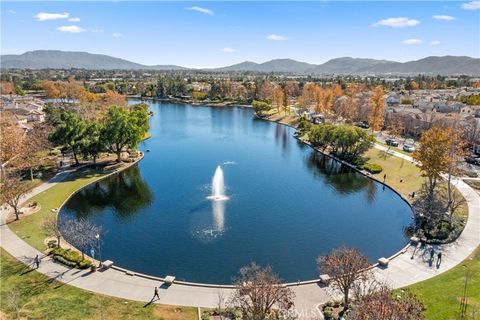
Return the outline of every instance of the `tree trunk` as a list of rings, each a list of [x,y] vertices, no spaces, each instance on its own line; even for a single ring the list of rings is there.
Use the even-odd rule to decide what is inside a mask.
[[[116,151],[117,155],[117,160],[116,160],[118,163],[121,162],[121,149],[117,149],[117,153]]]
[[[19,211],[16,205],[14,208],[14,211],[16,218],[15,220],[19,220]]]
[[[449,211],[450,207],[452,203],[452,189],[451,185],[452,173],[452,168],[453,167],[449,166],[448,173],[447,185],[448,197],[448,201],[446,210]]]
[[[34,168],[30,167],[30,178],[32,182],[34,178],[33,177],[33,169]]]
[[[60,246],[61,236],[57,236],[57,247],[60,248]]]
[[[77,155],[74,148],[72,148],[72,151],[76,165],[79,165],[79,161],[78,160]]]
[[[346,289],[344,293],[344,310],[347,310],[348,309],[349,301],[349,289]]]

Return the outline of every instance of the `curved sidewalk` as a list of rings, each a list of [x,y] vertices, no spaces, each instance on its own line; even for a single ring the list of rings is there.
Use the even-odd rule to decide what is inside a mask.
[[[217,307],[220,300],[227,301],[234,290],[230,288],[219,288],[174,284],[169,287],[163,286],[161,281],[134,275],[129,275],[123,271],[112,269],[98,271],[93,273],[84,270],[70,269],[53,261],[50,257],[43,257],[38,271],[63,283],[101,294],[132,300],[145,301],[150,301],[153,295],[154,286],[161,286],[159,303],[185,306],[204,307]],[[454,243],[435,247],[436,252],[443,251],[442,263],[438,269],[428,263],[428,246],[413,254],[413,247],[407,248],[405,252],[398,255],[390,261],[388,268],[382,269],[375,266],[374,271],[378,278],[386,280],[392,287],[398,288],[433,277],[457,265],[470,255],[480,243],[480,195],[461,180],[455,180],[456,186],[468,202],[469,218],[462,234]],[[316,309],[317,305],[330,300],[331,294],[336,295],[330,288],[324,288],[315,283],[291,286],[296,295],[295,307],[301,319],[321,318]],[[3,212],[1,216],[2,224],[0,228],[0,245],[10,254],[27,265],[31,265],[35,256],[42,254],[17,236],[4,222],[6,216]],[[34,189],[28,194],[29,198],[57,184],[67,176],[69,172],[61,172],[50,181]]]

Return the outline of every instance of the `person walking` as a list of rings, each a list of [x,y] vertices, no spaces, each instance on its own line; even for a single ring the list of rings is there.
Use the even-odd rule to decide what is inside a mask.
[[[155,287],[154,292],[154,298],[157,297],[155,298],[160,299],[158,289],[159,288]]]
[[[434,258],[435,252],[433,246],[430,251],[430,263],[432,263]]]
[[[442,254],[440,251],[437,255],[437,261],[436,265],[437,263],[437,268],[440,266],[442,258]]]
[[[38,269],[40,264],[40,259],[38,255],[36,255],[34,259],[34,263],[36,267],[36,269]]]

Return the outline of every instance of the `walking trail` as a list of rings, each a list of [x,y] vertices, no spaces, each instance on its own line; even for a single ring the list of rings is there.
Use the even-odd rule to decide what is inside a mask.
[[[10,254],[25,264],[33,266],[33,259],[37,255],[42,257],[38,271],[63,283],[75,286],[79,288],[102,294],[131,300],[150,301],[153,295],[155,286],[160,286],[158,303],[184,306],[205,307],[213,308],[219,306],[219,301],[227,301],[234,289],[230,287],[191,285],[174,283],[170,286],[165,285],[161,280],[153,277],[148,277],[119,269],[110,269],[93,272],[68,268],[55,262],[49,257],[38,251],[17,236],[5,223],[5,218],[9,209],[2,208],[0,212],[0,245]],[[429,263],[431,246],[424,246],[415,252],[413,246],[408,247],[404,251],[392,258],[387,268],[373,267],[374,272],[380,280],[385,280],[392,288],[398,288],[431,278],[456,266],[469,256],[480,243],[480,195],[469,186],[458,178],[454,183],[468,202],[469,217],[464,230],[458,239],[453,243],[434,247],[435,253],[442,252],[442,262],[437,269],[436,262]],[[339,297],[337,292],[316,282],[314,283],[304,283],[290,286],[296,295],[295,304],[296,312],[300,319],[322,319],[316,307],[334,297]],[[49,181],[34,189],[24,197],[24,201],[42,192],[63,181],[72,170],[67,170],[59,173]],[[411,157],[394,151],[395,155],[411,161]]]

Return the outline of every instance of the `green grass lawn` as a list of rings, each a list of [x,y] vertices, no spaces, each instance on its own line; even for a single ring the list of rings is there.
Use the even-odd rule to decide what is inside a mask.
[[[375,148],[372,148],[363,155],[369,159],[368,163],[373,163],[381,165],[383,169],[381,173],[372,175],[383,182],[383,175],[386,174],[386,183],[392,187],[408,199],[408,194],[412,192],[418,192],[425,180],[421,175],[420,170],[417,166],[409,161],[400,158],[390,154],[388,154]]]
[[[66,180],[35,196],[29,200],[30,203],[37,202],[41,207],[40,211],[29,216],[22,218],[18,221],[10,223],[9,226],[16,234],[32,246],[40,251],[44,251],[46,247],[44,243],[46,236],[42,229],[42,223],[47,217],[51,217],[55,215],[51,210],[55,208],[59,208],[67,197],[81,187],[102,177],[105,173],[97,172],[91,169],[70,174]]]
[[[14,305],[18,305],[20,319],[102,319],[102,312],[104,319],[156,319],[181,320],[197,319],[197,313],[196,308],[178,307],[152,304],[145,307],[145,303],[129,301],[122,299],[114,298],[92,293],[69,285],[64,285],[28,268],[0,248],[0,256],[1,260],[0,271],[1,286],[0,291],[0,319],[14,319],[16,314]]]
[[[413,285],[409,287],[418,297],[426,307],[425,315],[427,320],[439,320],[460,319],[460,303],[464,287],[466,270],[469,270],[470,277],[468,283],[467,292],[468,302],[466,319],[480,319],[480,248],[477,248],[473,255],[454,268],[440,275],[430,279]],[[476,311],[476,315],[474,318],[471,313]]]

